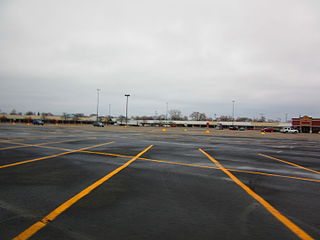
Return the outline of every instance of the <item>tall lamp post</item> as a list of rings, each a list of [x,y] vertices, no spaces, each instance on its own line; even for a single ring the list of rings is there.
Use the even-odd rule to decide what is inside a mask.
[[[102,89],[97,89],[97,115],[96,113],[97,117],[96,121],[98,122],[98,118],[99,108],[99,93],[101,90]]]
[[[233,105],[232,110],[232,125],[234,125],[234,112],[235,100],[232,100]]]
[[[129,94],[125,94],[126,100],[126,126],[128,126],[128,97],[131,95]]]
[[[166,102],[166,121],[168,121],[168,102]]]

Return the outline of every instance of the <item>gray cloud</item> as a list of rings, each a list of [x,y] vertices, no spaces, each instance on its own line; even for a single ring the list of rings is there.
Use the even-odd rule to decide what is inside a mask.
[[[282,117],[288,112],[291,116],[302,114],[320,115],[318,105],[319,76],[320,70],[320,5],[318,1],[281,0],[277,1],[142,1],[1,1],[0,6],[0,79],[1,83],[0,98],[2,111],[10,111],[13,107],[20,111],[82,112],[91,113],[95,111],[96,88],[101,88],[101,107],[106,114],[108,105],[112,104],[112,114],[121,114],[124,110],[124,93],[131,93],[130,102],[131,115],[165,113],[165,103],[169,102],[170,108],[179,108],[187,116],[193,111],[203,111],[210,115],[231,114],[231,100],[236,99],[236,115],[258,116],[260,112],[273,118]]]

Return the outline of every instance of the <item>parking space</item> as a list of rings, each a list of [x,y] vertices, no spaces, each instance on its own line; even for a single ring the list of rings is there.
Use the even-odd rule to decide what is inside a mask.
[[[320,170],[318,152],[319,141],[303,142],[309,146],[306,156],[302,154],[301,146],[296,151],[293,147],[302,143],[294,140],[228,137],[188,134],[184,131],[169,133],[150,131],[140,132],[127,130],[119,132],[77,128],[67,129],[63,137],[63,129],[52,128],[44,134],[45,128],[16,127],[7,125],[1,127],[0,141],[0,239],[13,239],[18,236],[22,239],[194,239],[313,239],[320,238],[319,202]],[[275,214],[248,191],[243,188],[242,183],[279,212]],[[299,165],[291,165],[258,154],[262,154]],[[20,137],[24,131],[30,135],[27,139]],[[277,146],[284,146],[280,153]],[[13,137],[17,131],[20,138]],[[18,148],[4,149],[15,145]],[[309,171],[300,167],[304,167],[314,171]],[[62,135],[53,137],[58,132]],[[3,142],[10,140],[11,144]]]

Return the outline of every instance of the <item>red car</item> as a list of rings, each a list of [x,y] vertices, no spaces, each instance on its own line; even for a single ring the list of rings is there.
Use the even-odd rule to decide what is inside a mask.
[[[276,130],[272,128],[265,128],[260,130],[262,131],[260,132],[273,132]]]

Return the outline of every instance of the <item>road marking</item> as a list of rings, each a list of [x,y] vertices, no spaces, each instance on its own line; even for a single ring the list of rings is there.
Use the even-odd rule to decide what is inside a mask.
[[[36,138],[32,137],[28,138],[13,138],[5,140],[0,140],[0,143],[10,143],[12,141],[18,141],[33,140],[41,140],[48,139],[59,138],[59,136],[54,136],[56,137],[40,137]]]
[[[314,179],[297,177],[285,175],[276,174],[261,172],[233,169],[226,169],[232,172],[239,172],[252,174],[261,175],[265,175],[269,176],[285,178],[301,180],[305,181],[320,182],[320,180],[318,179]],[[206,166],[201,165],[184,163],[171,161],[158,160],[146,158],[138,158],[141,160],[147,161],[164,163],[169,164],[180,165],[193,167],[204,168],[215,169],[219,169],[218,167]],[[121,155],[121,154],[108,153],[98,152],[88,151],[84,150],[86,151],[80,151],[84,153],[89,153],[102,155],[117,156],[115,157],[130,158],[134,156]]]
[[[320,180],[316,179],[305,178],[295,177],[291,176],[274,174],[261,172],[248,171],[244,170],[230,169],[226,169],[232,172],[239,172],[251,174],[262,175],[272,176],[275,177],[288,178],[300,180],[316,182],[320,182]],[[147,161],[164,163],[171,164],[189,166],[191,167],[206,168],[218,170],[219,169],[218,167],[204,166],[200,165],[183,163],[168,161],[157,160],[144,158],[139,158],[139,159]]]
[[[8,142],[11,144],[17,144],[21,146],[15,146],[0,148],[0,150],[4,150],[20,148],[32,147],[39,146],[54,144],[58,143],[73,142],[85,140],[90,139],[92,138],[84,138],[82,139],[76,139],[66,140],[51,142],[42,143],[38,144],[29,144],[13,142]]]
[[[230,169],[226,169],[232,172],[240,172],[249,174],[262,175],[270,176],[275,177],[285,178],[298,180],[316,182],[320,182],[320,180],[318,179],[306,178],[284,175],[269,173],[253,171],[246,170]],[[187,166],[192,167],[204,168],[215,169],[219,169],[218,167],[206,166],[201,165],[184,163],[171,161],[158,160],[146,158],[139,158],[140,160],[170,164]],[[125,155],[110,153],[97,152],[93,151],[79,150],[79,152],[86,153],[101,155],[113,156],[117,157],[126,158],[131,158],[134,156]],[[52,149],[55,149],[67,151],[73,151],[74,149],[63,148],[59,147],[47,146],[34,146],[36,147]]]
[[[92,146],[79,149],[73,150],[66,152],[61,153],[48,156],[44,157],[37,158],[20,162],[13,163],[11,164],[1,165],[0,168],[5,168],[15,166],[32,162],[34,162],[47,159],[56,157],[60,156],[65,155],[76,152],[80,152],[80,151],[97,147],[114,143],[115,142],[106,142],[108,143],[99,144]]]
[[[199,151],[203,153],[206,156],[214,163],[237,184],[242,188],[252,197],[257,201],[264,207],[276,218],[281,222],[301,239],[306,240],[312,240],[313,238],[298,226],[286,217],[283,215],[269,203],[243,183],[234,175],[229,171],[222,166],[218,161],[203,150],[199,148]]]
[[[118,168],[108,174],[94,183],[89,186],[85,189],[68,200],[55,209],[45,217],[28,228],[23,232],[13,239],[14,240],[25,240],[29,238],[39,231],[41,229],[47,225],[78,201],[105,182],[112,177],[128,166],[151,148],[154,146],[152,145],[151,145],[145,149],[135,156],[130,160]]]
[[[264,154],[260,154],[258,155],[263,156],[267,158],[282,162],[296,167],[301,168],[305,170],[319,174],[320,174],[320,172],[309,168],[304,167],[300,165],[293,163],[280,159],[270,156]]]
[[[244,173],[260,175],[264,175],[276,177],[287,178],[291,179],[307,181],[316,182],[320,182],[320,180],[318,179],[307,178],[297,177],[285,175],[277,174],[262,172],[243,170],[233,169],[226,169],[232,172],[240,172]],[[185,166],[196,167],[214,169],[218,169],[220,168],[209,166],[205,166],[201,165],[184,163],[178,162],[168,161],[158,160],[146,158],[139,158],[139,159],[147,161],[155,162],[159,162],[168,164],[181,165]],[[134,156],[125,155],[110,153],[96,152],[94,151],[78,150],[79,152],[95,154],[112,156],[124,158],[131,158]],[[43,148],[54,149],[62,150],[67,151],[73,151],[76,149],[73,149],[58,147],[38,145],[24,144],[25,145]]]

